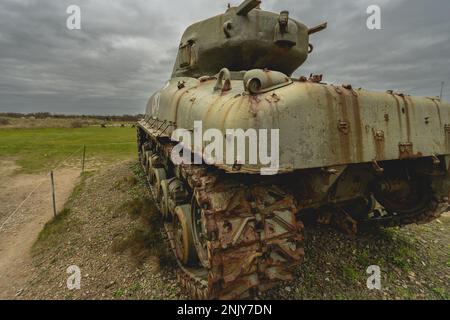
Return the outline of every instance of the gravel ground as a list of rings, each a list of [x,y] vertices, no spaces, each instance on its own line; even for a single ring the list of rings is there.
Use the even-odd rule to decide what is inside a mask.
[[[431,299],[450,299],[450,217],[446,215],[439,220],[426,225],[384,230],[378,230],[358,236],[356,239],[352,239],[332,229],[323,227],[315,227],[307,230],[306,235],[305,259],[303,264],[297,268],[295,281],[283,285],[267,294],[265,298],[276,299],[335,299],[339,300],[356,299],[389,299],[393,300],[406,299],[416,299],[420,300]],[[366,272],[369,266],[379,266],[381,271],[381,290],[368,290],[367,281],[370,275]]]
[[[33,262],[35,271],[27,286],[20,295],[20,299],[182,299],[187,298],[180,289],[175,278],[167,246],[154,226],[158,216],[135,163],[125,162],[91,175],[85,176],[60,217],[46,226],[33,250]],[[305,246],[306,255],[304,263],[296,269],[296,280],[280,286],[262,296],[263,299],[450,299],[450,217],[444,216],[439,220],[425,226],[410,226],[401,229],[379,230],[351,239],[330,228],[312,227],[307,230]],[[81,290],[70,291],[66,287],[67,274],[65,269],[76,264],[82,272]],[[382,269],[381,290],[368,290],[366,284],[368,276],[366,269],[371,265],[377,265]]]

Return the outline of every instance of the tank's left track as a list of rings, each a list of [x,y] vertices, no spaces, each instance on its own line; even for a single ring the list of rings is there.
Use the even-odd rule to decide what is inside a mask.
[[[146,173],[155,201],[165,218],[165,231],[178,265],[177,276],[180,283],[193,298],[208,299],[234,299],[251,298],[272,287],[281,281],[290,280],[295,266],[299,264],[304,254],[302,246],[303,240],[303,224],[295,218],[298,210],[294,196],[286,188],[268,180],[242,178],[238,175],[231,175],[209,166],[201,165],[187,165],[175,166],[170,160],[170,154],[173,146],[169,139],[159,137],[160,129],[154,129],[141,122],[138,126],[138,140],[141,162]]]

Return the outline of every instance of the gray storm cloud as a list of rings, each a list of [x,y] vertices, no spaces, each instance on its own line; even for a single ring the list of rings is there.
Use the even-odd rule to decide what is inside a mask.
[[[228,2],[236,5],[240,1],[182,0],[89,1],[15,0],[1,0],[0,5],[0,112],[37,112],[103,114],[142,113],[148,97],[170,77],[181,33],[189,24],[224,11]],[[291,13],[291,17],[312,26],[328,20],[329,28],[311,38],[315,50],[306,63],[295,74],[323,73],[327,82],[345,84],[377,90],[393,89],[416,95],[435,96],[439,94],[441,82],[446,81],[444,97],[450,99],[450,6],[449,0],[422,1],[418,0],[367,1],[355,0],[330,1],[326,0],[263,0],[263,8],[277,12],[287,8]],[[366,28],[366,8],[373,3],[382,8],[382,30],[371,31]],[[73,4],[80,6],[82,15],[82,30],[66,30],[66,8]]]

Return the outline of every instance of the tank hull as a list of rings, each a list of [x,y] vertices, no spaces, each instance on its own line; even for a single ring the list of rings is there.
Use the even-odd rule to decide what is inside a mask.
[[[449,140],[450,104],[431,98],[422,98],[390,93],[379,93],[306,81],[295,81],[265,70],[264,83],[270,88],[259,94],[249,94],[249,81],[226,79],[224,84],[222,77],[190,78],[174,78],[149,99],[145,117],[138,125],[138,142],[140,159],[157,203],[164,217],[166,232],[179,266],[178,275],[181,284],[196,298],[247,298],[266,290],[280,282],[292,279],[294,267],[299,264],[303,256],[303,235],[304,222],[332,224],[350,236],[367,227],[381,226],[388,227],[431,222],[448,209],[450,156]],[[214,163],[188,164],[174,164],[172,152],[180,142],[174,139],[177,128],[189,133],[190,145],[183,141],[188,153],[203,155],[209,141],[200,139],[203,148],[195,149],[195,123],[201,123],[203,131],[214,129],[221,136],[227,136],[229,130],[269,130],[279,130],[279,169],[273,176],[260,175],[264,165],[244,162],[239,166],[233,165],[238,159],[225,163]],[[246,144],[246,156],[250,154],[250,145]],[[224,150],[228,147],[224,138]]]
[[[231,90],[224,92],[218,92],[214,90],[216,79],[202,81],[191,78],[173,78],[165,87],[151,98],[147,106],[147,120],[165,121],[175,123],[162,134],[169,137],[176,128],[193,130],[195,121],[201,121],[204,131],[211,128],[220,130],[225,134],[228,129],[279,129],[280,149],[279,173],[305,169],[329,167],[377,161],[399,160],[438,156],[450,154],[450,104],[435,98],[414,97],[401,94],[374,92],[360,89],[356,90],[348,86],[340,87],[316,83],[295,81],[291,84],[259,95],[251,95],[245,92],[243,82],[239,80],[231,81]],[[259,173],[263,164],[252,165],[244,163],[240,172]],[[230,171],[235,171],[232,165],[220,164],[220,168]]]

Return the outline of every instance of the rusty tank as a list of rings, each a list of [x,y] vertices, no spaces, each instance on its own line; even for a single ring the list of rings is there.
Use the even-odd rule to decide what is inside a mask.
[[[137,125],[137,135],[139,157],[164,221],[165,231],[177,262],[179,281],[193,297],[205,299],[236,299],[253,297],[283,281],[289,281],[304,255],[303,236],[306,221],[333,225],[351,235],[372,226],[390,227],[431,222],[448,209],[450,152],[450,104],[435,97],[416,97],[391,91],[375,92],[346,85],[325,84],[319,74],[296,79],[291,76],[305,61],[314,49],[310,42],[312,35],[326,28],[326,23],[310,28],[290,18],[289,12],[273,13],[261,10],[259,0],[247,0],[237,7],[229,7],[225,13],[194,24],[187,29],[182,37],[171,79],[149,99],[145,116]],[[266,164],[261,161],[244,161],[256,151],[246,144],[243,154],[222,162],[207,161],[204,153],[208,142],[204,139],[195,147],[196,123],[201,123],[203,130],[213,129],[227,141],[229,130],[243,130],[258,129],[256,137],[249,134],[247,139],[256,138],[265,130],[279,130],[279,156],[275,170],[264,172]],[[190,163],[173,161],[173,151],[181,144],[188,159],[201,160]],[[179,139],[173,134],[181,130],[192,135],[193,139]]]

